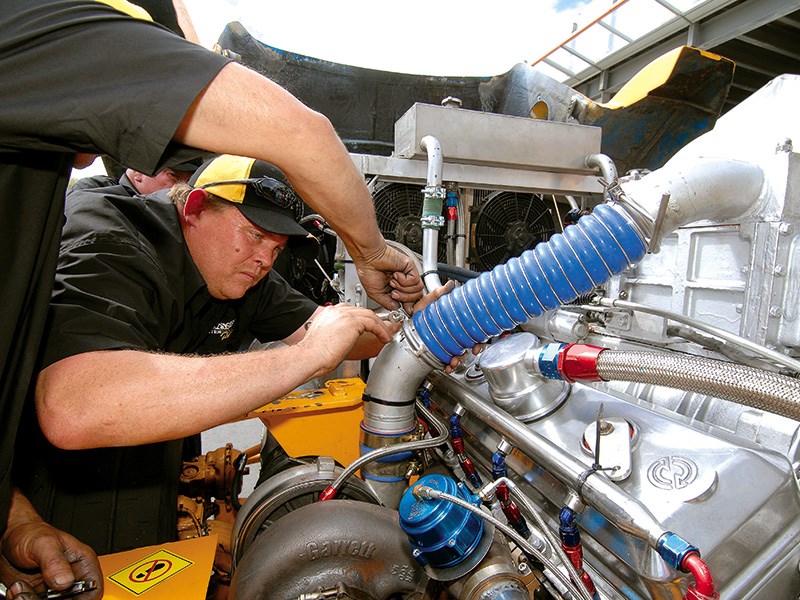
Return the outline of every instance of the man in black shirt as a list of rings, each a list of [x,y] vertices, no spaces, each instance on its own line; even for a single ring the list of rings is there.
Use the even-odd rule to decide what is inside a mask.
[[[183,168],[171,167],[166,167],[152,176],[130,168],[126,169],[118,179],[108,175],[96,175],[82,178],[76,181],[70,188],[70,192],[86,189],[93,189],[111,187],[117,187],[119,192],[128,195],[147,195],[162,189],[168,189],[177,183],[186,183],[199,164],[191,168],[186,163]]]
[[[213,152],[253,156],[276,164],[312,208],[321,213],[338,233],[359,268],[361,282],[369,295],[385,307],[412,302],[421,295],[422,284],[411,262],[386,244],[378,228],[369,191],[328,120],[264,77],[181,38],[154,23],[136,19],[117,8],[127,4],[118,0],[4,0],[0,5],[0,95],[4,101],[0,117],[0,254],[6,267],[2,276],[3,310],[0,314],[0,529],[4,529],[11,501],[10,468],[18,424],[34,370],[51,290],[60,237],[64,196],[73,162],[78,153],[103,154],[144,173],[154,173],[187,146]],[[53,574],[67,575],[69,564],[39,554],[30,559],[46,567],[45,582],[61,590],[70,585]]]
[[[45,520],[90,544],[99,555],[174,540],[182,438],[232,420],[275,399],[348,359],[373,357],[390,338],[389,329],[368,310],[343,304],[322,309],[293,289],[271,268],[280,252],[290,243],[307,243],[307,232],[294,220],[301,203],[278,169],[262,161],[224,154],[201,167],[188,184],[143,197],[92,190],[74,192],[67,197],[66,218],[37,391],[39,422],[48,439],[69,453],[39,440],[37,455],[28,450],[35,431],[21,438],[18,482]],[[285,340],[289,347],[235,354],[254,337],[263,342]],[[137,511],[124,511],[123,506],[135,504]]]

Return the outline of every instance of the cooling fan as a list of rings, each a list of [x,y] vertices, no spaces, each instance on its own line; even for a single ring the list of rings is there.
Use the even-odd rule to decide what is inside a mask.
[[[552,211],[540,196],[534,194],[500,191],[496,191],[488,195],[480,204],[471,224],[470,264],[478,270],[489,270],[498,265],[546,240],[558,230]]]
[[[404,245],[415,252],[421,254],[423,234],[420,222],[424,198],[421,185],[394,183],[388,183],[379,184],[373,194],[374,205],[379,228],[386,239],[395,241]],[[446,262],[446,225],[439,230],[438,257],[438,262]]]

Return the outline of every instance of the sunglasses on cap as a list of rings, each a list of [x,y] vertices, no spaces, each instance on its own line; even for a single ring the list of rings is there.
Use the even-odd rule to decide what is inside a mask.
[[[211,182],[198,186],[198,189],[205,189],[219,185],[238,184],[248,185],[256,195],[269,201],[283,209],[289,209],[293,211],[295,221],[303,216],[303,203],[292,188],[273,178],[264,176],[266,177],[240,179],[220,180]]]

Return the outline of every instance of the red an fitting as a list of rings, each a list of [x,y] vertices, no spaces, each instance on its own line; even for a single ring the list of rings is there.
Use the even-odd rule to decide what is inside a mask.
[[[580,544],[576,546],[566,546],[562,544],[562,548],[572,564],[590,595],[595,598],[596,588],[590,575],[583,569],[583,560],[582,547]]]
[[[681,570],[691,573],[695,579],[695,586],[689,586],[687,592],[684,596],[684,600],[717,600],[721,597],[715,588],[709,567],[704,562],[701,558],[699,552],[690,552],[684,558],[681,565]]]
[[[578,381],[603,381],[597,371],[597,358],[606,348],[583,344],[568,344],[560,351],[558,359],[558,371],[565,380],[571,383]]]
[[[334,499],[338,496],[338,490],[329,484],[321,493],[317,501],[321,502],[329,500]]]

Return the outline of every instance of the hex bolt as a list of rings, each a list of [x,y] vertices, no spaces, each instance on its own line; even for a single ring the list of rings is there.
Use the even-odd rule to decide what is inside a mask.
[[[574,491],[570,491],[567,495],[565,501],[565,505],[572,510],[577,513],[583,512],[585,505],[579,495]]]
[[[584,339],[590,334],[589,326],[583,321],[580,320],[573,325],[572,330],[573,335],[579,340]]]
[[[505,456],[509,454],[513,449],[513,445],[504,438],[501,438],[497,445],[497,451]]]

